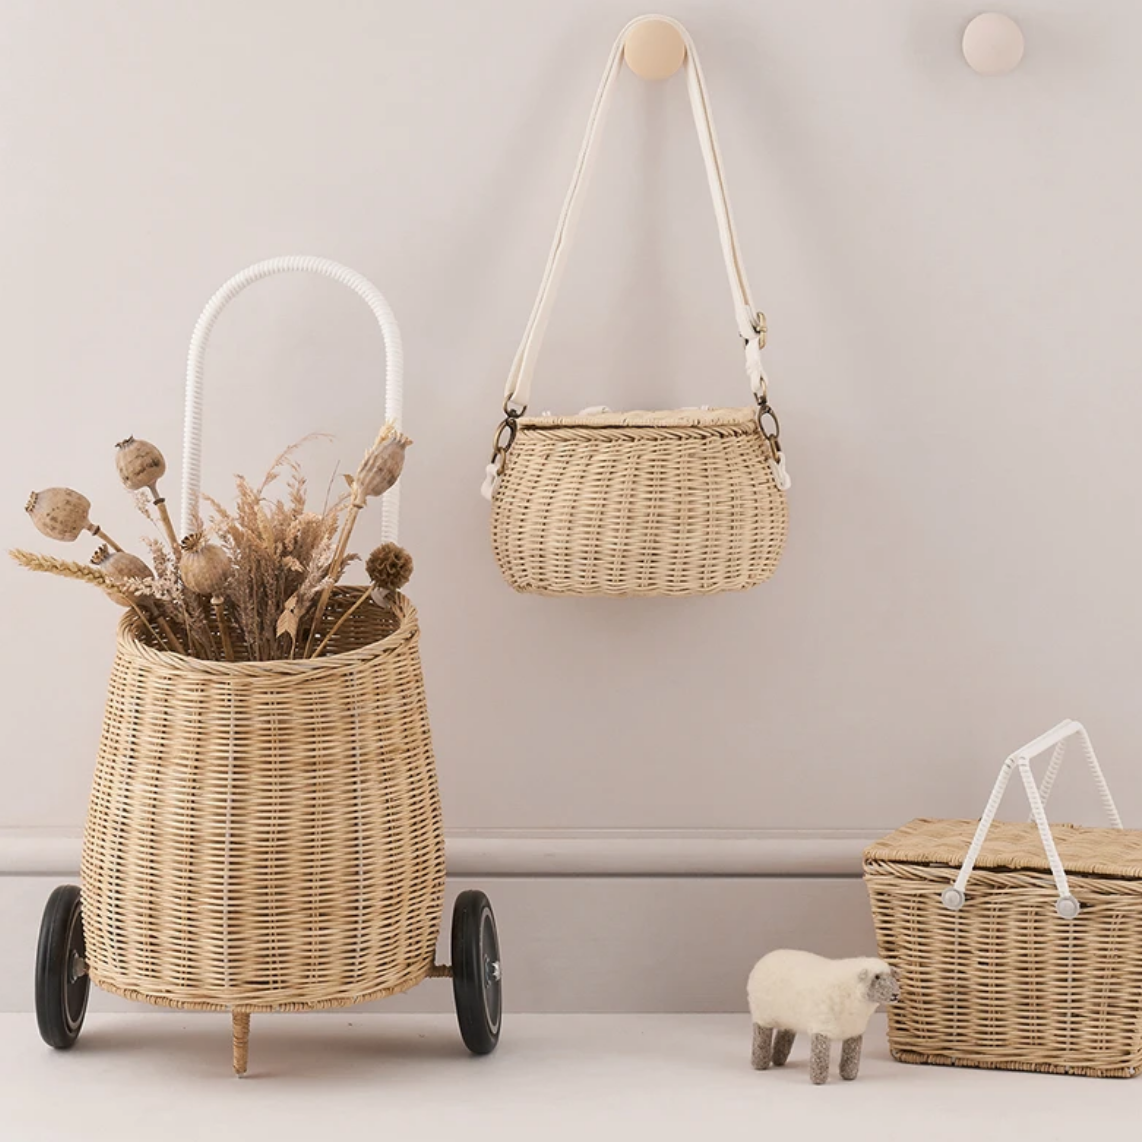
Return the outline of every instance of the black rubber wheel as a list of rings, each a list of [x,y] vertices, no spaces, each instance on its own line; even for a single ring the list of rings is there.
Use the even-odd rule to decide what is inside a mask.
[[[461,1035],[468,1050],[477,1055],[489,1055],[498,1044],[502,1020],[502,988],[500,950],[495,920],[490,903],[483,892],[470,890],[459,894],[454,907],[451,940],[454,998]]]
[[[86,972],[85,948],[79,887],[64,884],[53,891],[45,906],[38,940],[35,979],[35,1000],[38,1026],[42,1039],[54,1049],[67,1049],[75,1045],[84,1021],[91,982]]]

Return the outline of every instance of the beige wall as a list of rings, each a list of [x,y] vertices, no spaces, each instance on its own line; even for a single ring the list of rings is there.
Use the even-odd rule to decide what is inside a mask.
[[[1140,618],[1138,299],[1142,8],[1125,0],[1020,4],[1028,56],[1016,75],[989,81],[971,74],[957,51],[968,0],[673,3],[702,50],[754,291],[770,319],[769,370],[795,480],[789,553],[774,582],[741,596],[689,601],[554,601],[513,596],[492,564],[480,481],[505,373],[531,304],[590,100],[613,34],[638,9],[624,0],[369,3],[292,0],[9,0],[0,11],[0,127],[4,428],[0,467],[5,546],[39,541],[19,509],[31,488],[65,482],[86,490],[111,534],[133,534],[136,520],[113,472],[112,443],[131,432],[161,442],[178,468],[184,350],[198,310],[217,285],[248,262],[278,253],[323,253],[360,269],[387,293],[403,326],[408,358],[406,524],[448,823],[454,829],[876,830],[917,814],[975,814],[1004,752],[1066,715],[1087,721],[1129,822],[1142,819],[1138,638]],[[706,190],[680,81],[653,88],[626,76],[537,378],[536,408],[744,402],[747,397]],[[319,428],[339,438],[308,453],[316,482],[357,456],[380,417],[381,340],[361,302],[327,281],[278,278],[250,291],[225,314],[208,358],[205,486],[226,495],[232,471],[257,474],[284,443]],[[1,565],[3,826],[71,830],[82,821],[116,614],[82,586],[40,580]],[[1073,779],[1058,791],[1087,817],[1097,802]]]

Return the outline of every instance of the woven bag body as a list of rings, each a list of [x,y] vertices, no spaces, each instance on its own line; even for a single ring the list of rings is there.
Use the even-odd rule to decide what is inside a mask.
[[[551,595],[690,595],[751,588],[769,578],[778,564],[787,534],[786,498],[773,475],[754,409],[521,419],[493,504],[492,530],[494,555],[505,578],[515,590]]]
[[[704,77],[694,44],[680,23],[656,16],[676,28],[685,46],[684,68],[690,104],[705,167],[733,305],[735,334],[744,348],[744,363],[755,407],[618,413],[595,407],[575,416],[526,416],[536,362],[571,245],[602,128],[622,68],[626,29],[616,42],[601,82],[537,298],[505,386],[504,418],[496,432],[483,490],[492,503],[493,552],[504,578],[515,590],[545,595],[682,596],[751,588],[772,576],[786,543],[788,478],[778,419],[771,405],[761,357],[767,334],[766,318],[754,307],[737,239]]]
[[[405,990],[428,975],[439,930],[445,874],[441,815],[419,654],[416,610],[401,597],[390,612],[372,606],[360,609],[339,629],[329,655],[309,661],[207,663],[149,646],[129,616],[120,629],[83,848],[82,879],[83,916],[91,978],[98,986],[121,995],[178,1007],[260,1010],[338,1006]],[[340,615],[359,595],[358,589],[337,588],[329,615]]]
[[[872,845],[864,855],[864,868],[881,956],[895,967],[900,979],[900,1001],[888,1009],[891,1054],[900,1061],[1110,1077],[1133,1077],[1142,1065],[1142,831],[1053,824],[1047,828],[1068,888],[1063,898],[1037,823],[991,823],[970,873],[970,884],[953,911],[942,898],[962,868],[981,825],[980,821],[917,819]],[[1069,899],[1073,916],[1065,919],[1058,909]]]

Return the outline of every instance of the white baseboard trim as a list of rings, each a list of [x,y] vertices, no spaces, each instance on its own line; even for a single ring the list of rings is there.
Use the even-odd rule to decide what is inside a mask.
[[[740,1008],[744,978],[753,959],[771,946],[802,946],[837,956],[873,950],[866,892],[860,881],[861,853],[877,831],[541,830],[459,830],[446,834],[450,898],[464,887],[484,887],[493,901],[512,968],[511,1006],[522,1011],[726,1011]],[[30,964],[44,902],[56,883],[78,880],[80,837],[77,830],[0,828],[0,992],[0,1011],[29,1011],[32,998]],[[380,1005],[385,1010],[449,1010],[450,988],[425,987]],[[93,1010],[125,1010],[126,1002],[101,994],[93,998]],[[445,919],[440,955],[447,959]]]
[[[449,878],[438,957],[448,963],[451,904],[457,893],[471,887],[486,891],[495,910],[503,949],[506,1003],[512,1012],[719,1012],[744,1010],[746,976],[759,955],[776,947],[799,947],[832,956],[876,954],[867,892],[861,880],[851,877],[535,877]],[[0,877],[0,1011],[30,1011],[33,1007],[33,962],[40,920],[47,897],[61,879],[75,879],[72,874]],[[401,996],[365,1006],[381,1011],[452,1011],[452,988],[447,980],[432,980]],[[91,999],[92,1011],[148,1011],[171,1018],[169,1009],[133,1004],[94,988]],[[28,1042],[36,1043],[34,1025],[28,1023]]]
[[[887,830],[765,830],[630,830],[458,830],[446,834],[448,874],[462,878],[659,877],[859,877],[863,849]],[[0,876],[77,876],[79,867],[80,835],[74,830],[0,828]]]

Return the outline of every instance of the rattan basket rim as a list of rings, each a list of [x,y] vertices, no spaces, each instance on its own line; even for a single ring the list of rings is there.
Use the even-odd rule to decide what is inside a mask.
[[[249,662],[228,662],[200,659],[150,646],[141,640],[142,620],[134,611],[127,611],[118,624],[117,645],[120,654],[140,662],[152,669],[174,675],[194,674],[232,680],[278,676],[283,679],[314,678],[326,673],[339,672],[350,666],[375,659],[380,655],[395,652],[417,633],[417,610],[404,594],[395,593],[392,611],[398,620],[397,628],[382,638],[352,649],[307,660],[279,659]],[[358,595],[363,588],[354,586],[334,587],[334,593]]]
[[[610,411],[585,415],[519,417],[516,423],[520,429],[537,429],[571,427],[620,428],[661,428],[665,427],[688,428],[724,426],[756,427],[757,412],[755,408],[686,408],[670,410],[646,410]]]
[[[1142,880],[1142,831],[1052,823],[1051,832],[1067,873]],[[901,863],[958,867],[962,864],[978,824],[978,820],[917,818],[872,844],[864,852],[864,863]],[[1034,822],[995,822],[975,863],[977,868],[1048,871],[1050,867]]]

